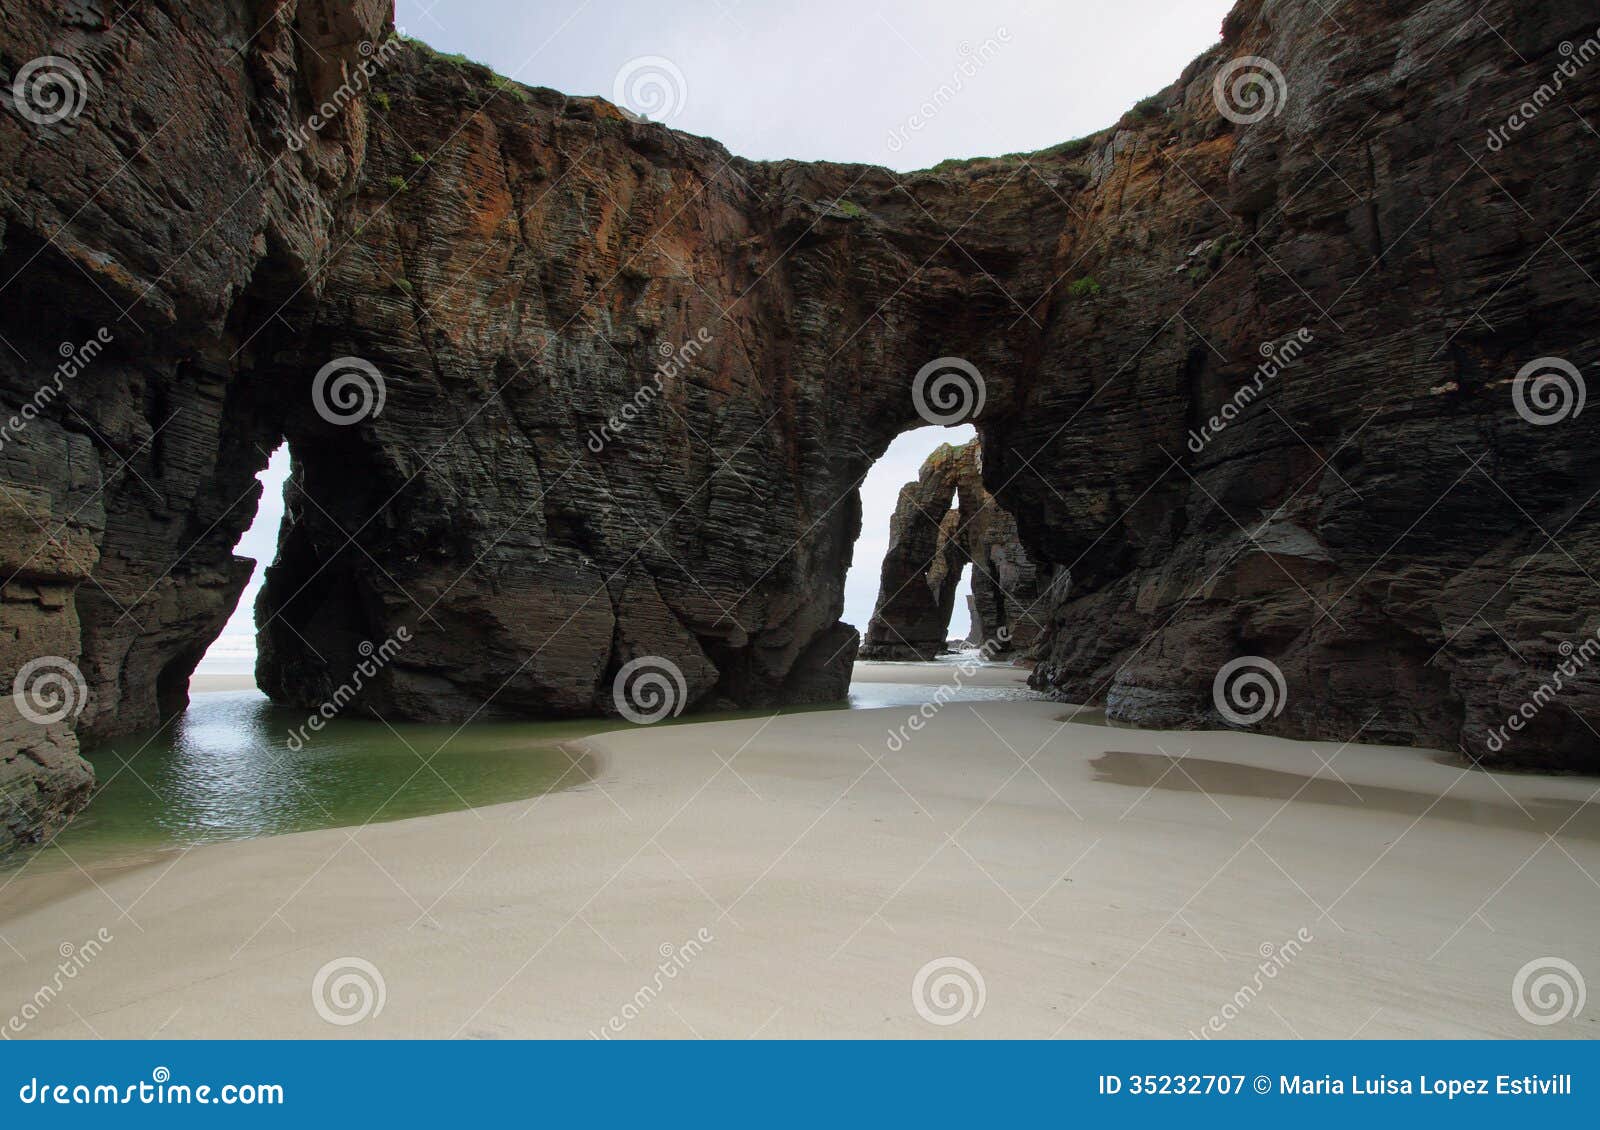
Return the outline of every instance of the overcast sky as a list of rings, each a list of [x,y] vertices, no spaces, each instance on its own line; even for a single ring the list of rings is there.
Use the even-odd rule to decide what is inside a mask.
[[[612,99],[618,75],[639,59],[664,59],[672,65],[655,72],[682,76],[669,113],[648,113],[679,129],[716,138],[738,155],[756,159],[793,158],[867,162],[910,171],[955,156],[993,155],[1041,148],[1107,127],[1141,98],[1171,83],[1189,61],[1217,41],[1228,0],[672,0],[399,0],[397,26],[444,51],[464,54],[528,84]],[[966,63],[960,91],[917,130],[909,119],[943,84],[952,84]],[[897,152],[888,141],[902,128],[908,136]]]
[[[1230,0],[676,0],[398,0],[397,26],[442,51],[467,55],[525,83],[616,100],[675,128],[716,138],[737,154],[754,159],[800,158],[872,163],[903,171],[931,166],[943,159],[1038,149],[1104,128],[1140,99],[1174,80],[1189,61],[1217,41]],[[846,589],[846,620],[864,630],[871,611],[894,497],[936,445],[970,436],[927,427],[899,438],[862,487],[865,530]],[[202,664],[202,671],[248,671],[253,665],[252,605],[262,570],[258,572],[222,638]],[[238,551],[263,563],[273,555],[287,460],[281,452],[266,473],[264,505]],[[966,634],[965,598],[959,600],[951,635]]]

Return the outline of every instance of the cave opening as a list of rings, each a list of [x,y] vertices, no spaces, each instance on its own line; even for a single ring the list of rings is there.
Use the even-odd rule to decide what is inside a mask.
[[[972,561],[967,561],[961,567],[959,576],[954,588],[955,598],[952,609],[952,615],[947,624],[947,645],[953,651],[963,650],[966,644],[972,642],[974,624],[973,607],[974,595],[973,578],[975,570]]]
[[[929,663],[948,653],[992,641],[995,625],[1006,623],[1027,607],[1031,586],[1014,593],[1015,575],[1000,578],[988,533],[992,512],[1014,533],[1015,523],[982,488],[977,429],[969,424],[947,427],[927,425],[900,433],[877,460],[859,486],[861,526],[844,583],[843,620],[862,630],[862,658]],[[267,663],[263,674],[259,620],[266,616],[286,645],[316,632],[304,620],[309,616],[326,627],[330,604],[358,608],[361,595],[347,590],[346,571],[300,560],[305,550],[294,535],[285,540],[285,524],[293,525],[286,496],[292,472],[304,479],[309,468],[296,470],[289,440],[279,438],[256,475],[262,491],[254,516],[234,547],[234,555],[252,561],[250,576],[225,624],[195,664],[192,653],[173,662],[159,689],[170,715],[185,707],[190,693],[260,689],[278,698],[269,668],[296,658],[286,652]],[[353,480],[342,456],[322,477],[348,486]],[[263,607],[262,591],[277,585],[270,597],[290,602],[270,610]],[[929,492],[915,490],[933,466],[941,467]],[[308,643],[302,663],[325,663]],[[916,521],[899,516],[909,499]],[[879,605],[894,603],[887,623]],[[301,672],[309,682],[321,686],[314,672]],[[337,495],[322,491],[325,507]]]
[[[1022,546],[1015,518],[985,486],[982,445],[972,426],[938,430],[921,429],[898,436],[862,487],[862,532],[852,570],[846,581],[846,615],[852,622],[866,625],[858,658],[866,661],[929,662],[974,646],[987,654],[1025,655],[1043,634],[1048,570],[1038,565]]]
[[[189,690],[200,691],[240,688],[244,684],[255,686],[257,644],[255,610],[267,569],[275,557],[285,514],[285,485],[290,474],[291,458],[288,443],[280,442],[270,455],[265,467],[256,477],[263,487],[255,516],[238,541],[233,553],[254,561],[252,573],[220,635],[209,645],[192,674]]]
[[[927,566],[934,554],[938,527],[957,501],[954,482],[930,484],[927,490],[916,489],[931,462],[976,441],[976,431],[970,424],[951,427],[921,427],[901,433],[874,464],[861,485],[861,531],[845,583],[845,620],[862,629],[864,645],[875,630],[895,646],[882,654],[864,652],[862,658],[932,659],[950,638],[966,638],[970,633],[970,563],[953,559],[928,587]],[[899,638],[915,620],[917,629],[915,642]],[[887,622],[880,614],[880,604],[892,606]]]

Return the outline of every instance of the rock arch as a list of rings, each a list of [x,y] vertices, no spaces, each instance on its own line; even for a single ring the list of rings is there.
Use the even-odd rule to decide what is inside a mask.
[[[972,564],[973,638],[999,652],[1026,651],[1038,641],[1049,614],[1044,599],[1049,574],[1032,560],[1020,541],[1015,521],[984,487],[980,439],[958,446],[943,444],[929,455],[915,480],[902,487],[890,523],[890,543],[881,570],[880,590],[860,653],[864,659],[928,660],[944,652],[963,567]]]

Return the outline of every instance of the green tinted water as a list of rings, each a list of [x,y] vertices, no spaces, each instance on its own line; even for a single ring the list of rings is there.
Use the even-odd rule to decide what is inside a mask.
[[[57,838],[55,850],[80,863],[176,847],[412,817],[530,797],[587,781],[590,767],[560,747],[560,743],[620,726],[608,720],[547,723],[484,723],[465,727],[410,724],[391,726],[376,720],[336,719],[297,750],[290,747],[289,732],[305,722],[305,713],[276,707],[257,691],[197,695],[189,710],[161,732],[103,745],[86,753],[96,772],[97,788],[89,807]]]
[[[275,707],[257,690],[196,695],[188,711],[159,732],[101,746],[85,754],[94,765],[98,786],[88,807],[48,847],[33,855],[27,869],[32,873],[147,860],[163,852],[201,844],[401,819],[524,799],[586,783],[594,767],[562,748],[562,743],[629,725],[616,719],[545,722],[476,723],[463,727],[337,718],[298,749],[291,748],[290,734],[306,722],[305,712]],[[851,687],[850,708],[917,706],[934,694],[934,686],[863,682]],[[955,699],[1019,698],[1030,692],[965,687]],[[662,724],[697,722],[738,715],[697,715]]]

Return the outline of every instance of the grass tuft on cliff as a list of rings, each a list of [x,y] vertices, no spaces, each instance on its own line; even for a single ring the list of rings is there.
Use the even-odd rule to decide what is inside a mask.
[[[406,42],[417,51],[425,68],[448,67],[465,72],[477,72],[466,76],[487,85],[497,92],[506,94],[522,102],[532,102],[532,96],[525,86],[513,79],[498,73],[489,65],[461,54],[440,52],[422,40],[407,38]]]

